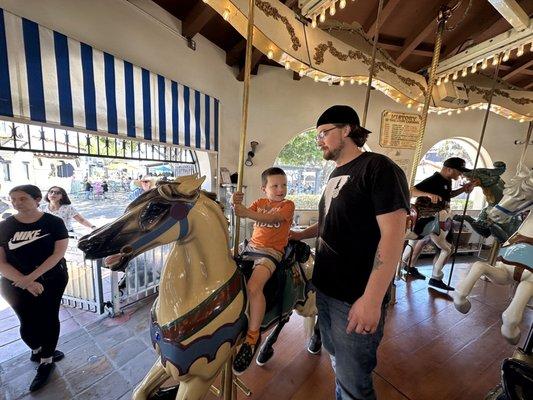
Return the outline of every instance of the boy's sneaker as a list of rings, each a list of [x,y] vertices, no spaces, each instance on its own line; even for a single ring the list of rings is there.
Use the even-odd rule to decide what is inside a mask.
[[[321,338],[318,334],[313,334],[309,341],[307,349],[309,353],[315,355],[320,353],[322,345]]]
[[[256,352],[260,345],[261,339],[260,337],[254,346],[246,342],[243,343],[234,359],[232,368],[235,375],[240,375],[248,368],[252,361]]]
[[[36,391],[45,386],[49,379],[52,373],[55,368],[55,363],[41,363],[37,369],[37,373],[32,382],[30,386],[30,392]]]
[[[404,269],[407,273],[408,275],[413,277],[415,279],[420,279],[424,280],[427,278],[421,273],[420,273],[416,267],[409,267],[405,266]]]
[[[64,353],[58,350],[55,350],[53,356],[53,362],[56,362],[61,360],[65,357]],[[41,356],[41,352],[35,353],[32,352],[30,357],[30,361],[35,362],[40,362]]]
[[[444,283],[442,280],[438,279],[431,278],[429,281],[429,285],[430,285],[437,288],[449,291],[453,291],[456,290],[452,287]]]

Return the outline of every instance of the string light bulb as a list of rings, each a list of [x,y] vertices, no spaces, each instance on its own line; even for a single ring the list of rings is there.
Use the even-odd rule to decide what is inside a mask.
[[[288,70],[291,68],[290,63],[291,62],[287,61],[285,63],[285,69]]]
[[[274,55],[274,53],[272,49],[270,49],[269,51],[268,49],[267,55],[268,59],[272,59]]]
[[[492,66],[496,66],[498,63],[498,56],[495,56],[493,57]]]
[[[466,77],[468,73],[467,67],[465,67],[462,71],[461,75],[462,77]]]
[[[410,101],[407,105],[407,108],[410,109],[412,108],[412,104]]]
[[[523,118],[522,118],[518,121],[521,123],[522,123],[526,120]]]
[[[441,85],[441,78],[440,76],[437,80],[436,85],[437,83],[437,86]]]
[[[316,74],[314,76],[314,82],[318,82],[319,80],[319,76],[320,75]]]
[[[477,63],[474,63],[471,68],[471,73],[476,73],[477,71]]]
[[[222,15],[224,20],[227,21],[229,20],[230,14],[230,10],[226,8],[223,13],[223,15]]]
[[[449,77],[447,74],[446,77],[444,79],[444,83],[448,83],[449,81]]]
[[[448,111],[447,114],[449,116],[453,115],[452,114],[452,111]]]
[[[339,4],[339,8],[342,9],[344,9],[346,5],[346,0],[340,0]]]
[[[507,50],[504,54],[503,58],[501,59],[505,62],[507,62],[509,60],[510,56],[510,50]]]
[[[343,80],[342,77],[339,83],[340,86],[344,86],[345,84],[344,78]]]
[[[458,71],[455,71],[452,77],[453,80],[457,80],[458,78]]]
[[[350,79],[350,84],[353,85],[355,84],[355,79],[353,78]]]
[[[325,11],[325,9],[323,9],[320,15],[319,20],[321,23],[325,22],[326,18]]]
[[[336,2],[332,2],[330,8],[329,7],[329,12],[330,16],[334,16],[336,12],[335,3]]]
[[[488,64],[488,60],[486,59],[484,59],[481,66],[481,69],[484,70],[487,68]]]
[[[457,114],[461,114],[461,109],[457,109]]]
[[[305,75],[305,71],[303,67],[301,68],[300,68],[299,72],[299,76],[302,77]]]
[[[517,57],[519,57],[523,55],[524,53],[524,46],[523,44],[519,46],[517,52]]]
[[[318,27],[317,26],[317,17],[316,15],[312,17],[311,27],[314,28]]]

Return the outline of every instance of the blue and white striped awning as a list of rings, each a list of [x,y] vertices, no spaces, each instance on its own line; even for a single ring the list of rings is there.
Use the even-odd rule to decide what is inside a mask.
[[[97,132],[205,150],[218,151],[219,124],[219,100],[87,45],[8,12],[0,8],[0,115],[22,122],[35,122],[64,127]]]

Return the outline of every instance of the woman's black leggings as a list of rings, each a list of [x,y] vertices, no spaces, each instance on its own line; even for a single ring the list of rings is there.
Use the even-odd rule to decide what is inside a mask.
[[[44,289],[42,294],[36,297],[32,295],[29,291],[13,286],[11,281],[5,278],[0,278],[0,293],[11,306],[17,315],[20,321],[20,335],[23,341],[32,349],[37,349],[42,346],[41,354],[41,358],[45,358],[52,357],[58,341],[60,331],[59,310],[61,299],[68,281],[68,272],[66,266],[60,265],[53,268],[37,280],[43,285]]]

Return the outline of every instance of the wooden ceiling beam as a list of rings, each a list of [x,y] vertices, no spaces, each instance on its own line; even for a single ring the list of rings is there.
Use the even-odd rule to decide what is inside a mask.
[[[242,38],[230,49],[226,52],[226,64],[229,66],[233,66],[239,63],[240,58],[241,60],[242,54],[246,48],[246,40]]]
[[[414,24],[414,28],[406,39],[404,44],[395,61],[400,65],[412,52],[431,32],[436,32],[437,22],[436,21],[440,7],[448,1],[445,0],[435,1],[430,12],[424,16],[420,16],[415,20],[419,22]]]
[[[252,49],[251,66],[251,71],[256,71],[257,74],[257,68],[260,62],[263,57],[263,53],[255,48]],[[244,63],[243,61],[243,65],[239,70],[239,72],[237,76],[237,80],[242,82],[243,80],[244,82]]]
[[[525,88],[523,89],[530,90],[528,89],[533,88],[533,81],[530,82],[530,83],[523,87]]]
[[[379,47],[385,50],[392,51],[396,52],[402,49],[404,45],[404,40],[396,37],[384,35],[380,35],[378,43]],[[433,54],[433,44],[425,43],[420,43],[416,49],[412,50],[411,54],[431,58]],[[442,50],[446,47],[442,46]]]
[[[193,38],[196,34],[200,32],[205,25],[217,14],[213,8],[207,5],[203,1],[198,1],[185,18],[182,22],[182,35],[188,38]]]
[[[392,12],[400,2],[400,0],[388,0],[382,10],[380,18],[379,25],[376,24],[377,12],[377,7],[368,18],[365,22],[363,26],[364,31],[367,32],[367,37],[373,37],[377,28],[378,29],[380,28],[390,15]]]
[[[514,67],[510,67],[512,68],[509,72],[502,76],[502,79],[507,80],[508,80],[517,76],[517,75],[522,73],[530,67],[533,66],[533,58],[528,60],[526,59],[522,61]]]

